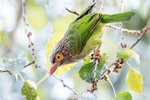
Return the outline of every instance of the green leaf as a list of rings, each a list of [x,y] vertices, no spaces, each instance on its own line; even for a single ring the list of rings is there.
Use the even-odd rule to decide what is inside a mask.
[[[123,92],[121,92],[117,94],[116,99],[117,100],[132,100],[132,97],[130,93],[125,91]]]
[[[3,63],[5,67],[5,69],[9,70],[12,74],[16,74],[20,72],[21,72],[21,71],[24,67],[25,63],[26,65],[26,60],[25,55],[21,55],[21,56],[16,57],[18,58],[3,58]]]
[[[91,60],[91,59],[90,55],[87,55],[84,60],[84,64],[86,64],[90,62]]]
[[[132,69],[129,69],[127,77],[126,84],[127,84],[129,88],[138,93],[142,94],[143,82],[143,77],[141,73],[137,72]]]
[[[23,86],[21,90],[21,93],[24,97],[25,95],[26,100],[40,100],[36,90],[36,84],[32,81],[26,80],[28,81],[25,81]]]
[[[107,58],[107,55],[108,54],[104,53],[101,55],[100,64],[104,64],[105,63]]]
[[[124,48],[124,49],[118,52],[117,54],[117,58],[121,58],[122,59],[126,62],[127,61],[131,58],[134,58],[135,59],[137,64],[139,65],[140,63],[140,57],[136,52],[131,49],[127,48]]]
[[[117,58],[120,58],[124,60],[124,61],[128,61],[131,56],[132,56],[131,49],[127,48],[122,49],[124,50],[118,52],[117,54]]]
[[[95,65],[95,63],[91,62],[88,63],[83,65],[80,70],[79,73],[80,76],[82,80],[84,80],[89,83],[91,83],[93,76],[93,72]],[[96,78],[99,79],[100,79],[101,70],[104,65],[106,61],[106,54],[102,54],[102,58],[101,58],[100,62],[97,67],[97,71]]]

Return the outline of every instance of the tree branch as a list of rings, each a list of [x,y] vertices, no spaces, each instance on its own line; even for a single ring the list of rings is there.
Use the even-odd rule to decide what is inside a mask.
[[[73,95],[77,95],[75,96],[79,97],[78,93],[66,84],[65,84],[64,80],[63,80],[59,78],[54,75],[53,76],[54,78],[61,82],[63,86],[67,88],[75,94]]]
[[[97,90],[97,85],[98,79],[96,79],[97,71],[98,64],[100,60],[101,56],[100,55],[100,49],[99,51],[100,46],[97,46],[94,51],[94,54],[92,56],[93,61],[94,59],[93,63],[95,64],[93,72],[93,76],[91,89],[86,90],[90,92],[92,93]]]
[[[35,61],[33,61],[24,66],[24,68],[25,68],[35,63]]]
[[[136,34],[138,37],[141,33],[140,30],[135,30],[123,29],[122,27],[122,32],[125,32],[129,34]],[[106,27],[108,27],[119,31],[121,28],[116,26],[107,24]]]
[[[116,60],[111,64],[110,65],[110,66],[103,71],[100,77],[101,80],[104,80],[102,79],[107,80],[107,76],[112,72],[118,72],[120,68],[121,70],[122,66],[125,62],[124,63],[123,59],[119,59],[119,58]],[[138,31],[136,31],[140,34],[141,34],[137,40],[136,41],[136,42],[131,45],[130,49],[131,49],[138,44],[144,35],[150,30],[150,26],[145,26],[142,30]]]
[[[10,75],[14,75],[8,70],[0,68],[0,73],[9,73]]]
[[[30,37],[32,36],[32,31],[31,33],[28,29],[28,25],[26,15],[26,0],[22,0],[22,8],[23,12],[22,10],[22,16],[25,28],[25,33],[28,39],[29,44],[28,48],[30,49],[32,55],[32,59],[34,62],[35,67],[37,68],[39,66],[36,64],[35,57],[35,52],[34,45]]]
[[[111,72],[119,72],[119,71],[122,67],[124,63],[123,59],[119,59],[119,58],[116,60],[111,64],[110,65],[110,66],[103,71],[100,76],[100,79],[102,80],[104,80],[102,79],[107,80],[108,76]]]
[[[131,49],[138,44],[144,35],[150,30],[150,26],[146,26],[140,31],[140,35],[141,34],[135,42],[135,43],[132,44],[130,48]]]
[[[122,23],[120,21],[120,33],[121,43],[121,47],[124,48],[123,44],[125,44],[123,42],[124,38],[122,32],[123,34],[122,29]],[[120,13],[122,13],[124,9],[124,0],[121,0],[121,2]]]
[[[75,11],[70,10],[67,8],[65,8],[68,12],[76,15],[79,16],[79,15],[80,14]]]

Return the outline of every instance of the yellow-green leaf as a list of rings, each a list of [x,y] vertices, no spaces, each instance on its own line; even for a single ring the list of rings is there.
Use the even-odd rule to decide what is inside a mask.
[[[141,73],[136,71],[132,69],[129,69],[127,77],[126,84],[127,84],[129,88],[138,93],[142,94],[143,82],[143,77]]]
[[[117,58],[120,58],[124,60],[125,61],[126,61],[132,56],[131,49],[127,48],[124,48],[124,49],[118,52],[117,54]]]
[[[91,59],[90,55],[87,55],[84,59],[84,64],[86,64],[90,62],[91,60]]]
[[[123,92],[121,92],[117,94],[116,99],[117,100],[132,100],[132,97],[130,93],[125,91]]]
[[[136,52],[129,48],[124,48],[124,49],[118,52],[117,54],[117,58],[121,58],[122,59],[126,62],[127,61],[131,58],[134,58],[137,64],[139,65],[140,63],[140,58],[139,54],[136,53]]]
[[[37,93],[36,88],[36,84],[32,81],[26,80],[28,81],[25,81],[23,86],[21,90],[21,94],[24,96],[25,96],[26,100],[40,100],[40,99]]]

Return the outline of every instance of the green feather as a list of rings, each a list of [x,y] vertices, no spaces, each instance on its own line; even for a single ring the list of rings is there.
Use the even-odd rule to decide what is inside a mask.
[[[95,3],[91,5],[84,10],[78,17],[75,21],[79,20],[80,19],[84,16],[92,12],[93,6],[94,8]]]
[[[95,30],[100,22],[100,17],[99,13],[91,13],[89,14],[84,16],[80,19],[79,19],[75,22],[74,22],[71,24],[70,25],[64,37],[67,42],[68,40],[68,45],[70,46],[68,46],[70,50],[73,55],[76,54],[80,54],[84,48],[87,42],[92,35],[96,30]],[[101,28],[100,26],[99,29]]]
[[[107,14],[104,14],[102,18],[102,23],[106,23],[119,22],[129,21],[131,18],[135,13],[131,11],[127,12],[121,13],[111,15]]]

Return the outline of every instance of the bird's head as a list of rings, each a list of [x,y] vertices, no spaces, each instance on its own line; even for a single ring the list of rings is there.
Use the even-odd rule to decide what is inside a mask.
[[[54,49],[50,56],[50,61],[52,64],[51,68],[50,69],[50,75],[51,75],[55,72],[57,68],[65,64],[68,64],[72,62],[71,59],[71,57],[68,51],[66,50],[65,49],[65,48],[62,44],[58,43],[56,47]]]

